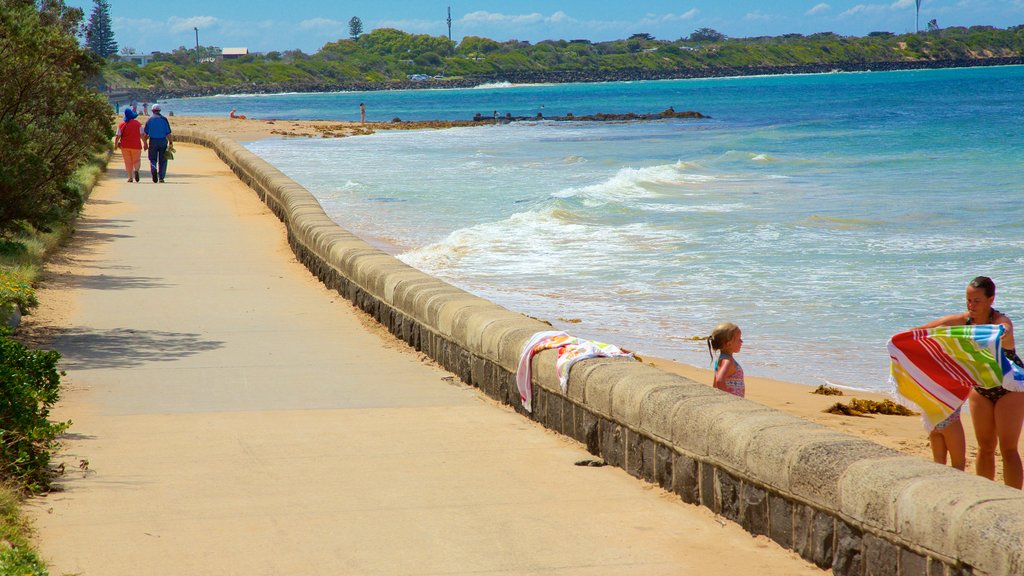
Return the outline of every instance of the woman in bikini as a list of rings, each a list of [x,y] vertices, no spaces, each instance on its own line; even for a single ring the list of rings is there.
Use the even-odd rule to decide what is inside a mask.
[[[969,405],[979,449],[976,465],[977,474],[993,480],[995,476],[995,453],[998,445],[1003,464],[1004,481],[1006,485],[1020,489],[1024,483],[1024,471],[1018,447],[1024,419],[1024,392],[1011,392],[1003,388],[986,389],[975,387],[970,394]],[[966,312],[945,316],[919,327],[932,328],[943,326],[998,324],[1006,328],[1000,345],[1010,361],[1020,366],[1024,366],[1015,351],[1013,328],[1010,318],[992,307],[995,296],[995,284],[990,278],[981,276],[972,280],[966,288]]]

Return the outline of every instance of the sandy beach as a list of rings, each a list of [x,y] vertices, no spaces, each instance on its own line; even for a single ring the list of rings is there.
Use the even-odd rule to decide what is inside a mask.
[[[479,123],[471,121],[435,121],[371,122],[366,123],[317,120],[303,121],[287,120],[248,119],[230,118],[226,115],[222,117],[198,117],[176,116],[170,118],[173,126],[179,128],[199,128],[221,134],[242,142],[252,141],[267,138],[332,138],[373,133],[379,130],[408,130],[432,128],[445,128],[461,126],[488,125],[488,122]]]

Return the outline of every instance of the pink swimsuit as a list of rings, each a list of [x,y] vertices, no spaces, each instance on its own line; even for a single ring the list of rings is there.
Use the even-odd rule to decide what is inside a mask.
[[[737,361],[731,355],[721,354],[715,362],[713,368],[716,373],[718,369],[722,356],[727,356],[733,359],[736,369],[734,373],[725,380],[725,390],[731,394],[741,397],[745,397],[745,386],[743,369]]]

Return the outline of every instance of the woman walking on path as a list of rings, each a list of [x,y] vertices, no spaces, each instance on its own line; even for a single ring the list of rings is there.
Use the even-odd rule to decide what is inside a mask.
[[[995,478],[995,453],[998,445],[1003,464],[1004,481],[1006,485],[1020,489],[1024,483],[1024,470],[1019,452],[1018,445],[1024,420],[1024,392],[1012,392],[1002,388],[980,388],[975,386],[969,396],[969,406],[979,447],[976,469],[978,475],[991,479]],[[966,312],[944,316],[920,327],[924,329],[945,326],[977,325],[988,324],[1001,325],[1006,329],[1000,344],[1009,360],[1019,366],[1024,366],[1015,349],[1012,320],[1004,314],[994,309],[995,284],[989,277],[979,276],[971,281],[966,289]]]
[[[138,182],[140,178],[139,171],[141,164],[141,154],[143,146],[141,135],[142,125],[136,120],[137,114],[130,108],[126,108],[124,114],[124,121],[118,125],[114,145],[115,149],[120,147],[126,171],[128,175],[128,183],[133,181]]]
[[[166,175],[167,161],[166,153],[169,146],[173,146],[169,121],[161,113],[161,106],[154,103],[151,109],[152,115],[147,121],[143,130],[144,136],[143,140],[144,148],[148,150],[152,181],[163,183]]]

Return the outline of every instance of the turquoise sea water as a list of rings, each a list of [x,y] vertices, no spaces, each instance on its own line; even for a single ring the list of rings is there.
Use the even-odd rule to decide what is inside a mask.
[[[422,269],[476,293],[579,334],[701,366],[711,364],[702,343],[690,340],[728,319],[743,327],[745,346],[739,358],[748,373],[814,384],[825,382],[871,390],[885,390],[888,360],[884,344],[892,333],[962,309],[964,284],[976,275],[991,275],[999,286],[996,307],[1017,319],[1024,318],[1024,138],[1024,67],[837,74],[623,83],[488,87],[468,90],[198,98],[166,102],[176,114],[221,114],[233,107],[252,117],[354,119],[363,100],[371,119],[469,118],[476,112],[520,115],[675,110],[698,110],[712,119],[608,124],[525,123],[434,131],[390,132],[345,139],[263,140],[248,147],[315,193],[333,219]]]

